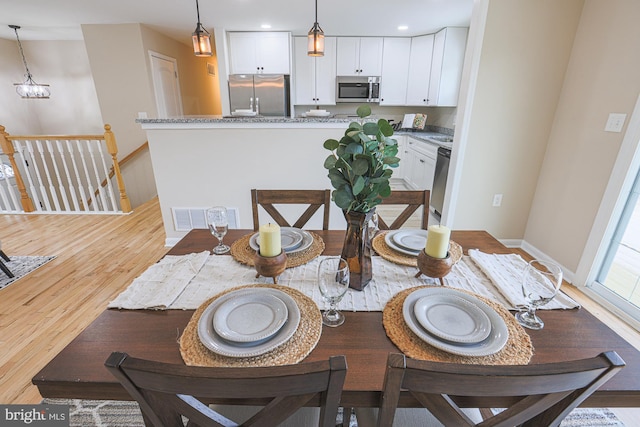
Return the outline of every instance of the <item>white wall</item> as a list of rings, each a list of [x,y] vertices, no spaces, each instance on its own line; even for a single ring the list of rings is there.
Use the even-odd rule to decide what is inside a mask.
[[[322,145],[327,138],[340,138],[344,133],[345,124],[336,124],[336,128],[268,129],[255,126],[251,128],[215,129],[147,130],[166,235],[170,242],[187,233],[174,230],[171,208],[204,208],[216,205],[239,208],[241,228],[253,228],[250,192],[251,188],[278,189],[323,189],[332,188],[323,164],[329,153]],[[345,228],[345,222],[341,210],[331,203],[330,229]],[[321,217],[314,217],[309,224],[309,229],[322,229]]]

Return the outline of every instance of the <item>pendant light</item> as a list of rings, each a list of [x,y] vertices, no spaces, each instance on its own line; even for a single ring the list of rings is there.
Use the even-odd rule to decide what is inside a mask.
[[[9,27],[13,29],[15,33],[22,60],[26,70],[26,80],[22,83],[13,83],[16,88],[16,92],[23,98],[49,99],[50,95],[49,84],[38,84],[34,81],[28,68],[21,43],[18,35],[18,31],[16,31],[22,27],[15,25],[9,25]]]
[[[313,25],[308,34],[308,56],[324,56],[324,33],[318,23],[317,14],[317,0],[315,0],[315,21]]]
[[[195,56],[212,56],[212,53],[210,35],[204,28],[200,22],[198,0],[196,0],[197,15],[197,19],[198,19],[196,28],[192,35],[192,39],[194,51]]]

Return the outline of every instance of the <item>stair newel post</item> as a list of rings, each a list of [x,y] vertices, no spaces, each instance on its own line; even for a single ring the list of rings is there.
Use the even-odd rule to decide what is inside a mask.
[[[122,212],[127,213],[132,211],[131,204],[126,192],[124,181],[121,174],[117,157],[118,150],[116,142],[115,136],[111,130],[111,126],[106,123],[104,127],[105,131],[104,135],[107,149],[112,157],[113,167],[120,195],[120,203]]]
[[[2,150],[8,157],[14,172],[14,177],[16,181],[16,185],[20,193],[22,209],[26,212],[32,212],[35,210],[32,199],[29,196],[26,190],[21,174],[14,157],[15,151],[13,144],[9,139],[9,134],[5,132],[5,127],[0,124],[0,147]]]

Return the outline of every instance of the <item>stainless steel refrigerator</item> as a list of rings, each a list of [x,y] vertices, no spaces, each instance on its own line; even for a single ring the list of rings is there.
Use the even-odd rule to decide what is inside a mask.
[[[259,115],[266,116],[290,116],[290,84],[288,75],[256,74],[254,75],[246,74],[229,75],[229,86],[230,104],[231,112],[246,109],[250,109]]]

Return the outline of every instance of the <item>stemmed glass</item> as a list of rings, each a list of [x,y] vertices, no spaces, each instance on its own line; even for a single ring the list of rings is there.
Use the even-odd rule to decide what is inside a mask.
[[[344,315],[336,309],[336,305],[342,298],[348,289],[350,281],[350,272],[348,264],[345,259],[338,257],[326,257],[320,261],[318,272],[318,281],[319,289],[324,300],[330,304],[330,308],[323,313],[322,318],[324,326],[336,327],[344,323],[345,319]]]
[[[223,244],[223,239],[228,230],[227,208],[221,206],[218,206],[207,209],[206,213],[208,226],[210,231],[219,241],[218,245],[213,249],[213,253],[218,254],[224,254],[230,250],[229,246]]]
[[[530,329],[538,330],[544,328],[544,322],[537,316],[535,312],[537,308],[546,304],[552,300],[559,291],[562,281],[562,271],[559,266],[551,262],[537,260],[533,260],[527,264],[524,271],[522,283],[522,289],[523,295],[528,304],[527,310],[516,313],[516,318],[521,325]]]

